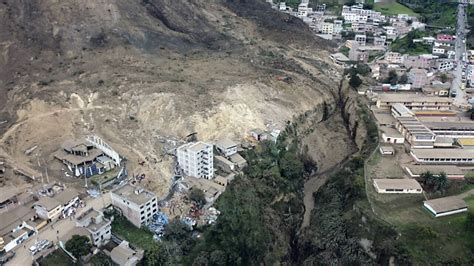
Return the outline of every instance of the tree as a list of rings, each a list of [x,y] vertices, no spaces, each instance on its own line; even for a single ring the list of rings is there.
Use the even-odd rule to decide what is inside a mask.
[[[446,73],[442,73],[440,76],[441,83],[442,82],[444,83],[448,81],[448,75],[447,77]]]
[[[467,214],[467,216],[465,222],[465,227],[468,232],[474,232],[474,211],[472,210],[470,210]]]
[[[201,189],[197,188],[192,188],[190,191],[190,192],[189,196],[192,201],[194,201],[201,207],[205,205],[207,201],[206,200],[204,192]]]
[[[77,258],[87,255],[92,247],[92,245],[89,238],[85,236],[75,235],[73,235],[71,239],[66,242],[66,249],[70,252]]]
[[[443,191],[447,188],[449,184],[446,173],[442,172],[437,175],[434,176],[434,185],[436,190],[439,191]]]
[[[400,77],[399,82],[401,84],[407,84],[408,82],[408,77],[406,73],[405,73]]]
[[[165,249],[158,245],[152,245],[150,249],[145,250],[144,257],[145,266],[146,265],[152,266],[159,265],[165,265],[169,258],[169,256]]]
[[[353,88],[355,89],[359,87],[362,83],[362,80],[357,76],[359,75],[352,75],[349,81],[349,85]]]
[[[394,70],[390,70],[388,74],[388,76],[385,80],[386,83],[390,83],[392,85],[396,85],[398,82],[398,75],[396,71]]]
[[[356,69],[357,73],[363,76],[367,76],[371,71],[371,69],[369,65],[368,64],[358,63],[356,67]]]

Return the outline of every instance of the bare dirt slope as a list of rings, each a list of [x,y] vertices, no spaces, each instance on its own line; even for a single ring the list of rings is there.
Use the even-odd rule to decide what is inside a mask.
[[[0,3],[0,110],[0,121],[9,121],[0,125],[0,148],[10,159],[22,162],[35,169],[38,158],[23,154],[26,149],[38,145],[36,152],[49,166],[52,176],[64,182],[72,181],[64,176],[60,165],[50,156],[65,139],[93,133],[101,136],[126,157],[133,173],[147,173],[149,185],[160,194],[167,192],[173,158],[164,154],[163,139],[181,139],[190,133],[197,132],[200,139],[210,141],[225,135],[240,139],[250,128],[264,128],[267,123],[274,123],[283,127],[286,121],[324,102],[334,105],[339,71],[328,61],[327,43],[315,37],[300,20],[273,11],[262,1],[168,0],[5,0]],[[143,167],[137,164],[142,160],[148,161]],[[281,81],[282,77],[290,77],[289,82]]]

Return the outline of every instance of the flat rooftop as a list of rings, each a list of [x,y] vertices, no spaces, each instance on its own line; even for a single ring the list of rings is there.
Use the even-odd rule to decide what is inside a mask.
[[[178,150],[189,150],[194,152],[198,152],[202,150],[206,149],[210,146],[212,146],[212,145],[205,143],[201,141],[193,143],[188,143],[183,145],[179,147],[178,146]]]
[[[464,138],[462,139],[458,139],[457,142],[462,146],[474,146],[474,138]]]
[[[411,151],[416,157],[421,158],[451,158],[455,159],[474,158],[474,149],[457,149],[453,148],[449,149],[436,148],[432,149],[411,149]]]
[[[385,133],[385,135],[386,135],[393,138],[405,138],[401,135],[402,134],[395,129],[390,127],[381,126],[380,128],[381,132]]]
[[[216,142],[216,146],[218,146],[226,148],[230,148],[234,147],[238,145],[237,143],[228,138],[221,138]]]
[[[61,192],[54,196],[54,198],[60,202],[65,205],[66,204],[68,203],[73,199],[79,196],[79,193],[75,190],[70,188],[66,188]]]
[[[455,122],[448,121],[444,122],[425,122],[426,126],[432,129],[439,129],[458,130],[473,130],[474,132],[474,122]]]
[[[405,167],[409,169],[412,174],[416,175],[420,175],[425,172],[429,171],[434,174],[437,174],[443,172],[447,174],[448,175],[464,175],[464,172],[459,167],[451,165],[405,165]]]
[[[386,113],[374,112],[374,116],[378,123],[378,124],[385,125],[395,124],[396,120],[395,119],[390,113]]]
[[[0,203],[4,202],[12,198],[20,193],[19,189],[17,187],[11,186],[2,186],[4,187],[0,187]]]
[[[378,100],[385,102],[398,102],[402,103],[404,102],[408,103],[413,102],[420,102],[441,103],[452,103],[452,100],[446,97],[426,96],[421,94],[399,93],[386,93],[378,95]]]
[[[31,208],[31,204],[30,204],[26,206],[22,205],[23,206],[18,206],[15,208],[6,212],[0,214],[0,236],[2,236],[9,233],[12,229],[16,228],[21,221],[26,221],[34,217],[35,215],[35,211]]]
[[[111,192],[130,201],[138,205],[142,205],[142,204],[146,203],[155,197],[155,194],[142,188],[130,185],[131,184],[127,184]]]
[[[62,202],[54,198],[47,196],[41,196],[38,201],[34,203],[34,205],[38,205],[43,207],[47,210],[49,211],[57,207],[58,206],[62,205]]]
[[[422,189],[421,185],[414,179],[402,178],[404,179],[374,179],[374,182],[378,188],[383,189]]]
[[[425,204],[430,206],[436,213],[440,213],[447,212],[460,209],[467,208],[467,206],[466,202],[462,199],[456,196],[450,196],[452,197],[447,197],[424,201]]]

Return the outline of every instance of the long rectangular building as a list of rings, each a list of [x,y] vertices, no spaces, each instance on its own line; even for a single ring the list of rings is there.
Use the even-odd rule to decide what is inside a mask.
[[[424,201],[424,207],[432,213],[436,217],[446,216],[458,213],[465,212],[468,210],[468,206],[464,200],[455,196],[450,196],[452,197],[447,197]]]
[[[438,148],[430,149],[418,149],[414,148],[416,149],[411,149],[410,153],[413,158],[417,163],[424,164],[441,164],[464,165],[474,165],[474,149],[453,149],[455,148],[447,149]]]
[[[459,167],[452,165],[408,165],[404,166],[405,171],[409,174],[410,177],[415,178],[419,178],[423,173],[430,172],[436,175],[440,173],[445,173],[448,179],[460,180],[464,179],[464,172]]]
[[[470,121],[462,122],[446,122],[425,122],[424,124],[433,131],[436,135],[445,137],[458,138],[474,138],[474,122],[468,122]]]
[[[400,93],[386,93],[379,95],[376,104],[377,108],[390,110],[393,104],[399,103],[405,105],[408,109],[413,110],[450,110],[452,105],[452,100],[446,97],[436,97],[426,96],[418,94]]]
[[[412,148],[433,148],[436,139],[436,135],[425,125],[419,121],[416,117],[397,117],[396,128],[403,136],[407,141],[407,142],[411,144]]]
[[[414,179],[409,179],[405,178],[403,179],[374,179],[373,182],[374,187],[378,193],[382,193],[393,194],[397,193],[400,194],[418,194],[422,193],[422,188],[420,184]]]

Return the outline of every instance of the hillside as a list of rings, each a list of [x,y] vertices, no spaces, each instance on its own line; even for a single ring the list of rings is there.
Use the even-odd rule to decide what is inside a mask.
[[[250,128],[263,128],[269,123],[284,127],[286,121],[324,102],[334,105],[339,72],[328,60],[327,43],[315,37],[301,20],[273,11],[262,1],[147,0],[55,1],[5,0],[0,5],[0,91],[4,96],[0,100],[0,121],[8,121],[0,125],[0,153],[14,161],[22,162],[33,168],[37,168],[36,159],[25,155],[25,149],[38,145],[37,154],[45,159],[51,176],[62,182],[77,183],[63,176],[60,166],[51,155],[65,139],[92,133],[102,136],[129,160],[129,168],[135,173],[147,173],[149,186],[161,195],[167,192],[173,159],[165,154],[163,143],[167,140],[178,140],[195,131],[200,139],[211,141],[223,135],[242,138]],[[291,77],[290,82],[281,81],[279,77]],[[147,161],[142,168],[137,161]]]

